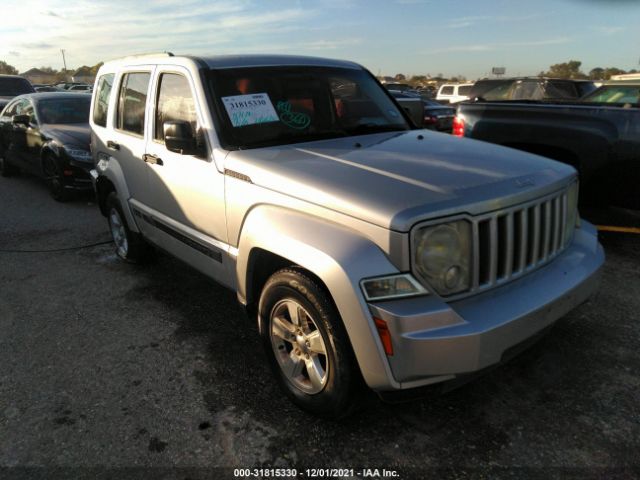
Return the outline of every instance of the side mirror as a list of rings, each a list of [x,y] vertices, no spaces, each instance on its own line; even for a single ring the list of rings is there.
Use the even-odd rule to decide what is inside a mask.
[[[20,125],[29,126],[31,122],[31,117],[28,115],[14,115],[12,118],[12,124],[16,125]]]
[[[163,126],[165,145],[168,150],[174,152],[184,155],[199,155],[203,154],[203,150],[199,145],[195,134],[190,123],[186,121],[166,121]]]

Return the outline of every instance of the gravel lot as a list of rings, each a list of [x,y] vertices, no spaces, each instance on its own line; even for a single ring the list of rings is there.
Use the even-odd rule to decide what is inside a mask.
[[[608,257],[599,294],[559,322],[544,339],[513,361],[451,393],[408,404],[385,405],[372,396],[355,417],[341,424],[318,420],[299,411],[281,395],[268,370],[256,329],[236,304],[235,295],[164,254],[151,266],[141,267],[120,263],[110,245],[48,253],[10,253],[6,250],[36,250],[70,247],[109,240],[106,223],[89,196],[63,205],[50,200],[44,186],[33,177],[0,178],[0,370],[0,478],[233,478],[231,467],[363,468],[396,469],[402,478],[638,478],[640,470],[640,235],[608,234],[602,238]]]

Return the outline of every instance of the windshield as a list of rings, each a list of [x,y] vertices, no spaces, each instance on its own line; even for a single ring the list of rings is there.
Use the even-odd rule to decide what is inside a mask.
[[[33,93],[34,91],[32,86],[27,80],[23,78],[7,77],[4,78],[0,77],[0,96],[16,96],[27,93]]]
[[[37,104],[38,115],[42,123],[51,124],[77,124],[89,122],[89,111],[91,99],[88,95],[87,98],[61,98],[40,100]]]
[[[583,98],[584,102],[602,103],[633,104],[640,104],[640,85],[608,85],[599,88],[592,93]]]
[[[407,130],[411,128],[402,114],[388,95],[366,71],[346,68],[311,67],[261,67],[253,68],[226,69],[208,72],[215,94],[216,108],[221,119],[221,140],[226,147],[242,149],[294,143],[363,134]]]

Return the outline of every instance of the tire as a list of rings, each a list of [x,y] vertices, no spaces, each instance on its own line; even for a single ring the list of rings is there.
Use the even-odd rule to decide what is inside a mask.
[[[9,177],[14,175],[18,172],[18,168],[8,163],[4,155],[4,153],[0,153],[0,176],[5,177]]]
[[[121,204],[116,192],[111,192],[107,197],[105,204],[106,206],[109,229],[116,248],[116,254],[122,259],[131,263],[144,263],[151,259],[153,255],[153,251],[150,245],[146,243],[140,234],[131,231],[128,226]]]
[[[262,291],[259,304],[259,325],[264,347],[276,378],[288,397],[301,408],[320,417],[338,419],[348,416],[359,402],[362,385],[362,379],[354,355],[341,319],[328,294],[301,269],[292,267],[279,270],[268,279]]]
[[[49,153],[44,156],[42,163],[42,169],[51,197],[55,200],[61,202],[65,202],[69,200],[72,195],[70,191],[64,187],[63,169],[57,157],[53,153]]]

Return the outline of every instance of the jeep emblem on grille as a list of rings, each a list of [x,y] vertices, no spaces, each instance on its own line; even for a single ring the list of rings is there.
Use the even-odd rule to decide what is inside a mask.
[[[520,178],[515,181],[517,182],[515,182],[517,186],[523,188],[521,187],[531,186],[535,185],[535,180],[531,177],[523,177],[525,178]]]

